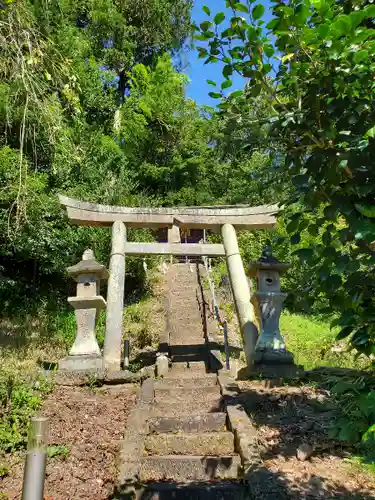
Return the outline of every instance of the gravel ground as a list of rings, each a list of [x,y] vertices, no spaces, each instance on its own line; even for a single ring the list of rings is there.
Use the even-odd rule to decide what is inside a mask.
[[[116,474],[116,463],[120,442],[123,436],[127,417],[134,404],[136,396],[136,387],[129,385],[93,389],[87,388],[57,387],[45,401],[41,414],[50,418],[50,445],[60,445],[69,451],[67,457],[57,456],[48,460],[45,488],[45,500],[73,500],[84,499],[107,500],[111,495]],[[12,457],[13,465],[8,476],[3,479],[0,489],[5,499],[18,500],[21,496],[23,469],[23,460],[19,457]]]
[[[257,426],[258,432],[258,443],[262,459],[262,465],[252,476],[252,492],[255,499],[314,499],[318,498],[333,499],[375,499],[375,476],[360,469],[347,459],[352,455],[352,450],[343,448],[341,444],[328,438],[328,430],[331,424],[335,408],[327,391],[308,387],[286,386],[269,388],[261,381],[247,381],[239,383],[242,391],[241,402]]]

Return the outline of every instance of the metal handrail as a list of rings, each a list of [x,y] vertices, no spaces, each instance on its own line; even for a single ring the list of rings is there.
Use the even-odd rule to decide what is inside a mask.
[[[227,321],[221,318],[220,311],[216,300],[215,289],[215,285],[210,275],[211,269],[210,259],[207,258],[207,256],[203,256],[203,263],[206,270],[206,274],[208,281],[210,289],[212,301],[212,304],[215,316],[219,326],[223,328],[224,336],[224,344],[226,360],[226,369],[230,371],[229,343],[228,338],[228,325]]]

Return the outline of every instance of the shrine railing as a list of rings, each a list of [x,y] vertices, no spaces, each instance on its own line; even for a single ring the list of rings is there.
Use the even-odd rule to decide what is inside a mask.
[[[222,318],[219,307],[217,303],[215,291],[215,284],[211,277],[211,265],[210,260],[206,255],[202,258],[206,273],[207,280],[210,288],[211,299],[213,312],[219,327],[219,328],[223,330],[224,340],[225,358],[225,365],[227,370],[230,370],[229,344],[228,335],[228,324],[226,320]]]

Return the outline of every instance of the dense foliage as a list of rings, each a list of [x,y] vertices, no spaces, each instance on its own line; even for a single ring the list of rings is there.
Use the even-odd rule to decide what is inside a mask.
[[[173,88],[183,102],[183,80],[173,68],[169,57],[164,55],[166,50],[172,54],[183,45],[190,30],[190,0],[150,0],[117,2],[110,0],[79,1],[69,0],[9,0],[0,9],[0,267],[2,277],[0,289],[4,309],[14,301],[18,309],[18,297],[33,299],[45,293],[49,295],[50,283],[61,286],[64,267],[78,259],[85,247],[93,246],[99,258],[106,259],[108,236],[104,231],[72,228],[67,224],[57,203],[56,193],[61,192],[86,199],[111,203],[140,204],[151,195],[144,192],[138,169],[141,143],[136,150],[127,135],[129,130],[135,133],[134,145],[147,128],[153,131],[155,144],[163,142],[164,132],[158,125],[160,121],[167,129],[175,118],[171,107],[166,110],[133,109],[137,97],[128,97],[138,84],[146,95],[144,102],[156,91],[157,78],[164,77],[159,86],[165,93]],[[150,76],[149,81],[136,81],[143,71]],[[130,275],[139,268],[129,266]]]
[[[253,123],[253,118],[249,113],[253,98],[261,94],[268,99],[273,113],[262,123],[267,123],[268,137],[281,147],[284,154],[281,174],[295,186],[284,199],[290,213],[287,229],[293,244],[298,244],[305,233],[320,239],[297,251],[302,262],[307,262],[315,277],[311,289],[329,298],[329,308],[341,314],[336,322],[342,327],[338,338],[350,337],[352,344],[360,351],[371,354],[375,346],[374,253],[371,243],[375,240],[374,175],[373,155],[375,146],[374,109],[375,32],[373,25],[375,7],[365,1],[341,2],[325,0],[274,2],[272,19],[266,26],[262,19],[265,9],[261,3],[227,0],[226,4],[233,12],[227,19],[224,12],[212,13],[205,7],[209,19],[197,27],[197,39],[204,43],[198,50],[207,63],[222,62],[224,80],[219,91],[211,92],[211,96],[222,100],[218,106],[224,115],[239,123]],[[236,72],[248,79],[245,90],[234,92],[227,98],[224,93],[232,86],[231,75]]]
[[[0,11],[0,183],[0,293],[3,310],[14,309],[18,312],[20,299],[25,303],[51,299],[50,290],[52,282],[57,292],[69,283],[64,277],[64,267],[78,261],[86,246],[93,247],[99,260],[107,263],[109,239],[107,231],[70,227],[58,205],[56,194],[60,192],[74,197],[111,204],[152,205],[232,203],[273,201],[276,188],[258,180],[273,177],[268,150],[261,146],[267,131],[258,125],[240,130],[228,119],[218,116],[212,109],[199,107],[185,96],[187,78],[177,70],[172,62],[184,46],[191,29],[189,0],[149,0],[120,2],[113,0],[78,1],[74,0],[9,0]],[[132,260],[127,267],[127,287],[142,286],[144,272],[139,262]],[[254,116],[269,116],[270,110],[264,98],[259,100],[254,108]],[[137,237],[150,238],[138,232]],[[243,148],[251,137],[252,143]]]

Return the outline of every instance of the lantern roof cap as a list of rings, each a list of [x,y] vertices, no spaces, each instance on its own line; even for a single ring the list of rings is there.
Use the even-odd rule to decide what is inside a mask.
[[[75,265],[68,267],[66,270],[69,276],[75,278],[83,274],[96,274],[99,279],[108,279],[109,275],[108,271],[105,266],[96,261],[94,253],[91,249],[87,249],[83,254],[80,262]]]
[[[248,269],[250,276],[255,276],[259,270],[277,271],[281,274],[284,274],[290,266],[290,264],[280,262],[277,258],[273,256],[271,244],[269,240],[267,240],[266,245],[262,252],[261,256],[258,261],[250,262]]]

